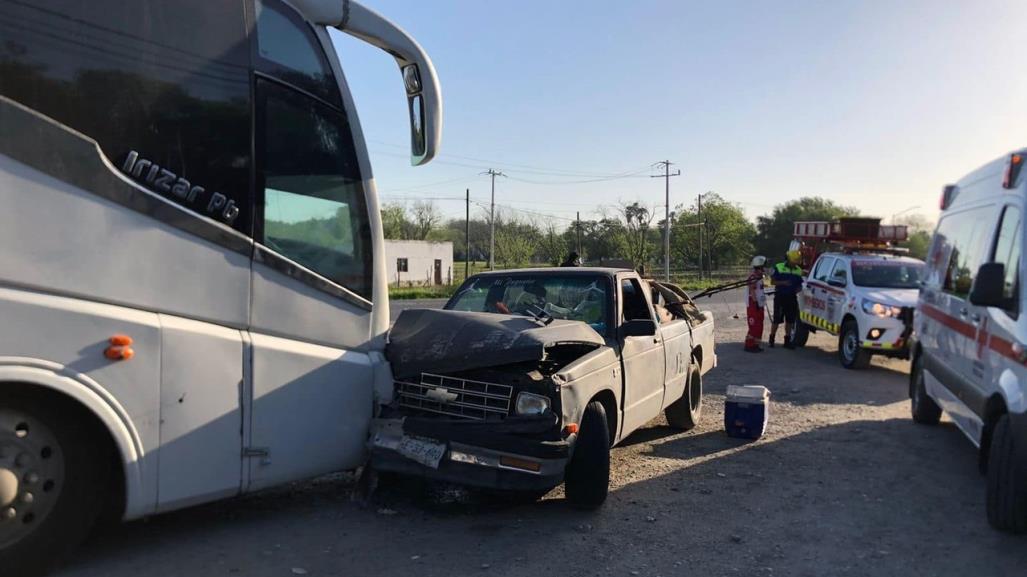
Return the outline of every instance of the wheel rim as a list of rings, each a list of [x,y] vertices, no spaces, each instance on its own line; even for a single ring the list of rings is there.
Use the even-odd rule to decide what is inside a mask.
[[[855,357],[858,346],[856,335],[854,331],[850,330],[846,332],[843,341],[843,353],[847,361],[852,361]]]
[[[54,509],[64,484],[64,457],[56,437],[50,428],[34,417],[13,409],[0,409],[0,550],[5,548],[23,539],[34,531]]]

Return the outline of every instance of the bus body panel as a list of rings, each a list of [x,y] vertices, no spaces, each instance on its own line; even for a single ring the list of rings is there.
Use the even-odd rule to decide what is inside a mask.
[[[160,317],[162,357],[168,361],[161,364],[159,510],[167,510],[240,493],[241,484],[242,450],[242,401],[244,392],[244,345],[241,331],[163,314]]]
[[[0,287],[0,349],[8,373],[15,368],[43,368],[44,372],[22,371],[26,378],[3,378],[7,382],[23,382],[55,388],[77,399],[88,398],[95,399],[86,405],[105,422],[120,448],[125,465],[127,498],[126,516],[136,516],[152,512],[156,506],[159,456],[161,338],[158,314],[27,290]],[[131,336],[134,355],[130,360],[115,361],[104,356],[111,337],[118,334]],[[121,427],[111,427],[110,415],[105,418],[104,404],[117,414],[134,436],[132,453],[126,452],[125,442],[117,442]],[[77,388],[91,389],[87,393]]]
[[[363,462],[367,432],[373,412],[373,390],[374,369],[368,354],[317,345],[251,332],[253,352],[253,391],[251,423],[251,450],[261,453],[249,459],[249,490],[261,489],[285,482],[330,472],[358,467]]]

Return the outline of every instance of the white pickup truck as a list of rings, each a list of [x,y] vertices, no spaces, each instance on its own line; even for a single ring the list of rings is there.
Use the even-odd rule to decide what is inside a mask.
[[[703,374],[716,365],[713,314],[699,310],[678,286],[641,279],[634,271],[606,268],[557,268],[499,271],[471,276],[441,310],[404,310],[391,331],[386,351],[395,377],[395,397],[373,423],[370,441],[373,466],[378,470],[415,475],[458,484],[511,491],[534,498],[565,482],[567,499],[582,507],[597,507],[605,500],[609,484],[609,449],[664,411],[671,427],[693,429],[701,414]]]

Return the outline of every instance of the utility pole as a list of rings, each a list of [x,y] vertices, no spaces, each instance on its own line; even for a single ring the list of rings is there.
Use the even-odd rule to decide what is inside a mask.
[[[489,265],[489,270],[494,270],[495,235],[495,180],[496,176],[507,177],[502,172],[494,169],[490,169],[480,175],[489,175],[491,178],[491,195],[490,218],[490,242]]]
[[[672,164],[669,160],[663,160],[654,165],[664,167],[664,175],[652,175],[653,178],[665,178],[665,211],[664,234],[664,271],[665,281],[670,282],[670,243],[669,194],[669,187],[670,177],[681,175],[680,169],[672,174],[669,171]]]
[[[465,212],[465,281],[469,276],[470,248],[469,237],[470,229],[469,212],[470,208],[469,193],[469,188],[466,189]]]
[[[581,244],[581,232],[580,211],[576,211],[576,220],[575,224],[576,232],[576,251],[580,258],[582,253]]]
[[[698,253],[699,257],[699,280],[702,281],[704,276],[703,274],[704,270],[703,263],[703,244],[702,207],[701,202],[703,194],[699,194],[697,197],[697,217],[699,225],[698,232],[699,249]]]

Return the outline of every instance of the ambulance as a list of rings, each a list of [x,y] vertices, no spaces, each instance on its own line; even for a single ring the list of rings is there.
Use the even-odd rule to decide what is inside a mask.
[[[793,330],[792,341],[797,346],[804,346],[811,332],[823,331],[838,338],[838,354],[841,365],[850,370],[867,368],[873,355],[908,358],[913,315],[925,262],[906,255],[906,249],[897,248],[893,245],[907,238],[906,226],[882,226],[877,218],[844,218],[834,222],[796,222],[794,226],[795,246],[810,265],[799,296],[799,320]],[[824,245],[832,249],[819,253]]]
[[[1027,317],[1020,314],[1024,310],[1023,219],[1027,181],[1021,174],[1027,150],[1021,150],[992,161],[944,189],[941,201],[941,214],[928,254],[928,261],[915,314],[915,339],[910,385],[912,419],[919,424],[935,425],[944,412],[979,450],[979,468],[987,478],[986,507],[988,522],[996,529],[1018,533],[1027,532],[1027,330]]]

